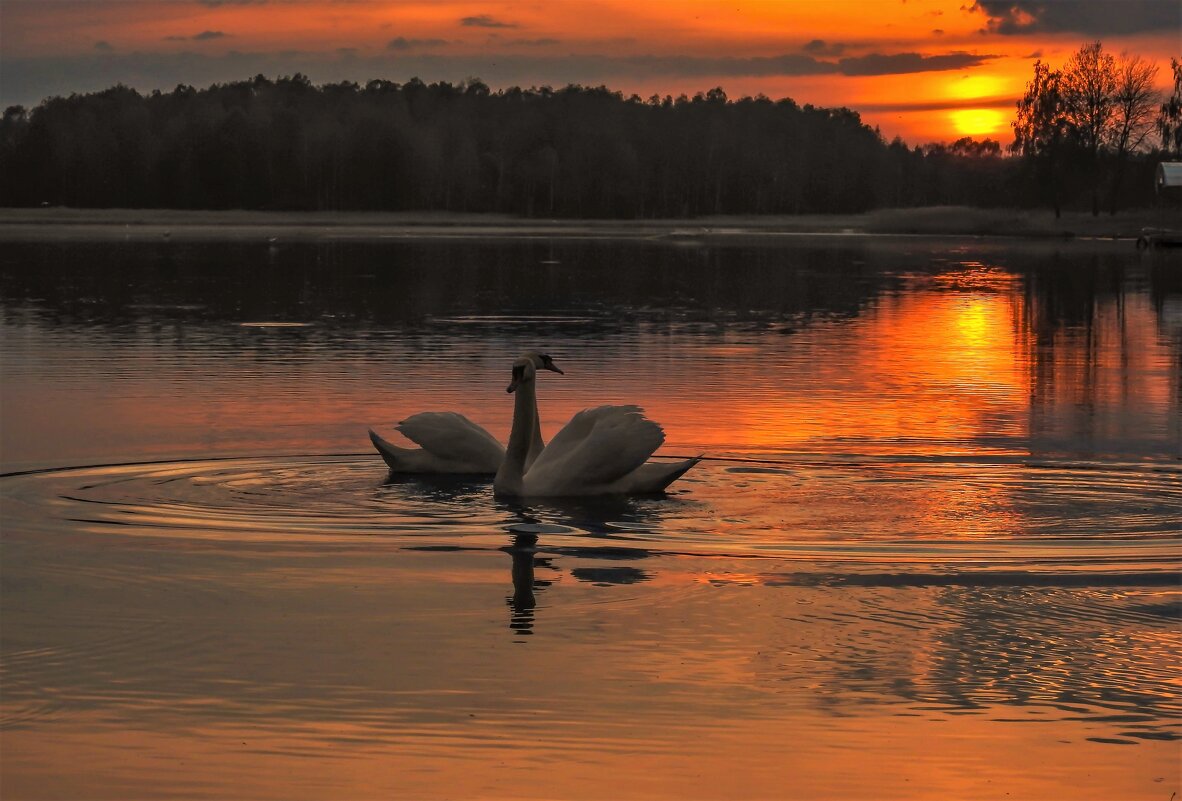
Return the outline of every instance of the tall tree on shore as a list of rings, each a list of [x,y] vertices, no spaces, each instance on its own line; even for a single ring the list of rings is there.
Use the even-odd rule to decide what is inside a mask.
[[[1070,111],[1066,97],[1063,74],[1040,61],[1034,63],[1034,74],[1017,106],[1017,116],[1012,125],[1015,137],[1011,150],[1022,155],[1034,168],[1039,184],[1046,187],[1056,218],[1061,216],[1061,187],[1064,164],[1072,144],[1071,138],[1073,131],[1070,119]]]
[[[1082,46],[1068,61],[1063,70],[1063,95],[1071,131],[1084,159],[1090,185],[1093,215],[1099,215],[1100,177],[1100,153],[1106,143],[1115,111],[1116,77],[1116,64],[1113,56],[1104,52],[1100,42],[1096,41]]]
[[[1162,142],[1162,146],[1168,153],[1172,153],[1175,157],[1182,158],[1182,62],[1178,59],[1171,59],[1171,66],[1173,74],[1174,84],[1172,93],[1160,107],[1157,126]]]
[[[1116,60],[1116,79],[1114,97],[1114,110],[1109,142],[1115,161],[1110,198],[1110,214],[1116,214],[1119,194],[1130,153],[1142,147],[1155,125],[1158,94],[1154,88],[1158,67],[1138,56],[1123,54]]]

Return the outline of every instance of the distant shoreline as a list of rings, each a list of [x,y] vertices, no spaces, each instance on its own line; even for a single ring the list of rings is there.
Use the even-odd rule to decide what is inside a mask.
[[[1007,237],[1038,239],[1136,239],[1144,228],[1182,228],[1182,216],[1177,209],[1141,209],[1094,217],[1088,213],[1068,212],[1057,220],[1051,211],[954,207],[887,209],[862,214],[779,216],[722,216],[680,220],[531,219],[491,214],[458,214],[423,212],[328,212],[204,211],[153,209],[84,209],[52,208],[0,208],[0,242],[137,241],[175,240],[180,241],[284,241],[488,238],[725,240],[785,236],[864,236],[889,235]]]

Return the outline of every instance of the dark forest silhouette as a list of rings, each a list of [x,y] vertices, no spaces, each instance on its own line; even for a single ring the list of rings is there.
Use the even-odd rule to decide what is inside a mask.
[[[1039,161],[1005,156],[997,141],[962,139],[954,143],[911,147],[898,139],[888,143],[853,111],[758,97],[730,100],[721,88],[690,97],[626,97],[603,86],[493,90],[477,79],[458,84],[373,80],[363,86],[348,82],[316,86],[300,74],[273,80],[263,77],[198,90],[188,86],[144,95],[122,85],[96,93],[50,98],[32,110],[9,107],[0,126],[0,205],[203,209],[366,210],[493,212],[530,216],[651,218],[727,214],[847,213],[879,208],[940,205],[1011,206],[1044,202]],[[1113,190],[1113,206],[1152,204],[1152,172],[1157,159],[1137,153],[1122,155],[1121,184]],[[1062,182],[1056,201],[1085,206],[1089,197]]]

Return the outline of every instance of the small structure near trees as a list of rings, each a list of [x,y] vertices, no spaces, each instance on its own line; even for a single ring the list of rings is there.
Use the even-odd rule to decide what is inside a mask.
[[[1182,199],[1182,162],[1160,162],[1157,167],[1154,182],[1159,198],[1166,203],[1176,203]],[[1182,247],[1182,231],[1145,228],[1137,240],[1136,245],[1138,249],[1153,247]]]
[[[1157,168],[1155,179],[1155,188],[1159,194],[1166,197],[1177,196],[1182,196],[1182,162],[1160,162]]]

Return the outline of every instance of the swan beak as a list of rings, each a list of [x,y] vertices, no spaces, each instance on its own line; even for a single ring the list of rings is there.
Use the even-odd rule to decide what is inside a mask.
[[[555,372],[559,374],[564,374],[563,370],[559,368],[551,362],[547,363],[548,364],[543,365],[545,369]]]
[[[518,386],[519,383],[515,378],[506,389],[506,393],[513,393]]]

